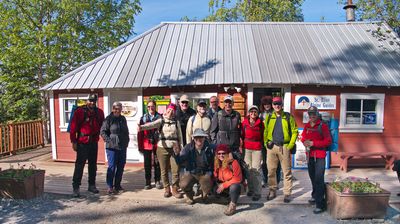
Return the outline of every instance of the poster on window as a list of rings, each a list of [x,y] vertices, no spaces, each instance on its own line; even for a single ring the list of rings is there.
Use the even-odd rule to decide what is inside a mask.
[[[120,101],[120,102],[122,105],[122,109],[121,114],[126,117],[133,117],[137,114],[138,110],[137,103],[132,101]]]
[[[297,149],[296,154],[293,154],[292,157],[292,168],[295,169],[307,169],[308,167],[308,160],[306,154],[306,149],[302,142],[299,139],[297,142],[296,140],[296,145]],[[330,153],[328,152],[326,157],[325,166],[326,169],[329,169],[330,165]],[[299,134],[298,136],[300,137],[302,133],[303,129],[304,128],[298,128]]]
[[[363,113],[363,124],[370,124],[375,125],[377,124],[376,113]]]

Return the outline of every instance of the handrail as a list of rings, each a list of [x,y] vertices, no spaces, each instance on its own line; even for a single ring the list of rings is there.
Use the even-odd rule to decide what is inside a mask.
[[[0,155],[7,154],[15,154],[17,151],[22,150],[29,148],[33,148],[39,146],[44,146],[43,131],[43,120],[33,120],[35,121],[12,122],[5,124],[0,125]]]

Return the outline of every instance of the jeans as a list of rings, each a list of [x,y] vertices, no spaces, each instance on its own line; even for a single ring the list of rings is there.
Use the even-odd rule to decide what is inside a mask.
[[[72,182],[73,189],[79,189],[81,182],[86,161],[88,161],[88,180],[89,186],[94,185],[96,180],[97,163],[98,147],[98,143],[96,142],[91,142],[93,143],[85,144],[78,144],[77,146],[75,166],[73,177],[73,184]]]
[[[126,164],[126,149],[120,150],[113,149],[107,148],[106,151],[107,158],[108,162],[108,166],[106,180],[108,187],[111,188],[115,187],[116,188],[120,188],[125,164]]]
[[[144,161],[144,165],[145,175],[146,185],[151,183],[151,172],[153,166],[154,168],[154,178],[155,182],[160,181],[161,177],[160,165],[158,160],[156,152],[153,150],[145,150],[143,151]]]
[[[310,158],[308,164],[308,171],[312,184],[312,197],[315,199],[317,208],[325,208],[325,183],[324,179],[325,171],[325,158]]]

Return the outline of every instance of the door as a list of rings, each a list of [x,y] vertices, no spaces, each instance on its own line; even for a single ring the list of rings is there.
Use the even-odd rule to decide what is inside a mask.
[[[138,149],[137,138],[137,125],[139,122],[142,115],[142,105],[141,103],[142,99],[141,92],[137,90],[129,90],[117,91],[113,90],[109,92],[109,110],[111,112],[112,104],[117,101],[121,102],[123,106],[122,113],[126,118],[129,130],[129,134],[130,140],[127,150],[127,163],[132,163],[143,162],[143,156],[139,153]]]

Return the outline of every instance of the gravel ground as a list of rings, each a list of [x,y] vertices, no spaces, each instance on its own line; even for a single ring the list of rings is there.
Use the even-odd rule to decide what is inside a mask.
[[[332,218],[325,212],[319,215],[313,215],[311,206],[299,205],[263,205],[265,204],[241,205],[238,206],[238,212],[233,216],[227,217],[222,213],[226,205],[213,203],[207,205],[198,203],[189,206],[184,203],[174,203],[137,201],[132,199],[124,199],[117,196],[101,196],[91,195],[85,198],[76,199],[64,195],[46,194],[41,197],[30,200],[22,200],[0,199],[0,223],[114,223],[170,223],[174,224],[193,223],[233,223],[237,224],[244,223],[326,223],[400,223],[400,215],[398,211],[390,207],[388,210],[385,220],[356,220],[338,221]]]

